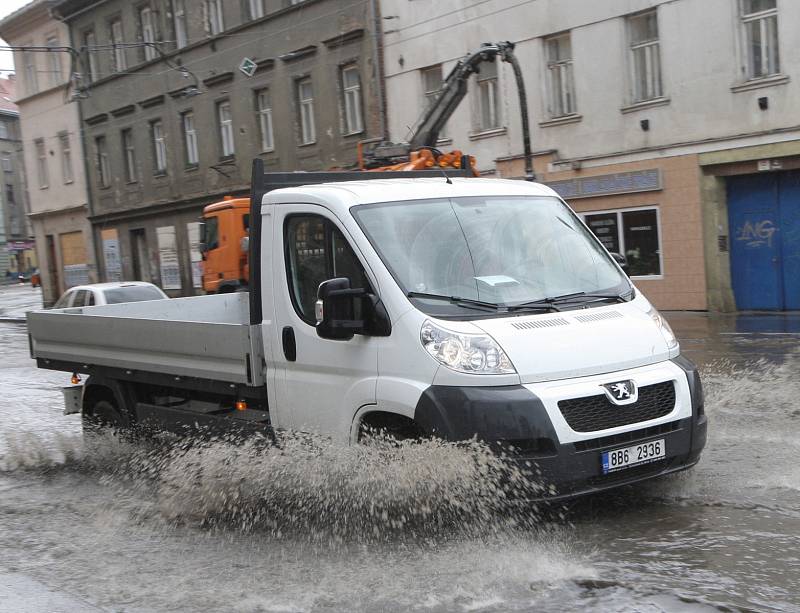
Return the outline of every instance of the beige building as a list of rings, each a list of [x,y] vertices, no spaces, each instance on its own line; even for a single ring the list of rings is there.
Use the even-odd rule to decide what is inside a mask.
[[[70,45],[69,29],[50,15],[51,1],[35,0],[0,21],[0,35],[9,45],[42,48],[53,47],[54,51],[14,51],[18,88],[16,104],[19,108],[31,219],[42,278],[44,304],[52,304],[67,287],[96,281],[96,269],[91,230],[87,219],[89,204],[85,180],[84,159],[77,104],[69,102],[69,77],[72,70],[69,53],[59,49]]]
[[[554,187],[582,217],[608,248],[627,255],[633,280],[659,308],[713,310],[800,310],[800,54],[800,3],[790,0],[547,0],[518,3],[488,0],[464,9],[460,0],[442,0],[435,4],[397,0],[382,0],[386,86],[390,137],[396,141],[406,139],[428,100],[462,56],[485,42],[513,41],[527,89],[527,106],[537,179]],[[449,121],[439,148],[456,148],[476,156],[480,172],[508,177],[524,177],[520,112],[515,83],[509,64],[485,65],[471,81],[467,98]]]

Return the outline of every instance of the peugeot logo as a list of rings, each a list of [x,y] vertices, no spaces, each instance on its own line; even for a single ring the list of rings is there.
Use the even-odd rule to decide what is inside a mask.
[[[602,386],[607,397],[613,404],[622,406],[634,403],[638,400],[638,390],[633,380],[627,380],[604,384]]]

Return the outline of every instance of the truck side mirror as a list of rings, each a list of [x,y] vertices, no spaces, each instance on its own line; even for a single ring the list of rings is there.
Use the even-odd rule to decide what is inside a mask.
[[[391,325],[385,308],[379,298],[362,288],[351,289],[349,278],[334,278],[321,283],[317,294],[318,298],[315,307],[316,329],[319,337],[334,340],[351,340],[355,334],[363,334],[373,336],[388,336],[391,332]]]
[[[619,265],[626,274],[629,274],[628,267],[628,262],[626,256],[620,253],[612,252],[611,255],[614,259]]]

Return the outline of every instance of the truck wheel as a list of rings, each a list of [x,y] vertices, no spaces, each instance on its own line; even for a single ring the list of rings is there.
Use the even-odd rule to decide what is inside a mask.
[[[106,399],[98,399],[88,407],[84,407],[82,414],[83,430],[95,432],[105,428],[120,429],[128,426],[127,420],[124,419],[117,408],[114,403]]]

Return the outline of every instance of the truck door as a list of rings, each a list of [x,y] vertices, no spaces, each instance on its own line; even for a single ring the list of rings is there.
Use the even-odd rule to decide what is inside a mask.
[[[343,441],[348,440],[353,416],[360,407],[375,403],[377,370],[377,339],[359,335],[348,341],[325,340],[316,335],[314,310],[318,285],[329,278],[348,277],[353,288],[374,286],[345,231],[333,214],[322,207],[313,205],[279,205],[275,207],[273,231],[273,293],[275,309],[274,348],[276,399],[279,426],[298,430],[319,432]]]

